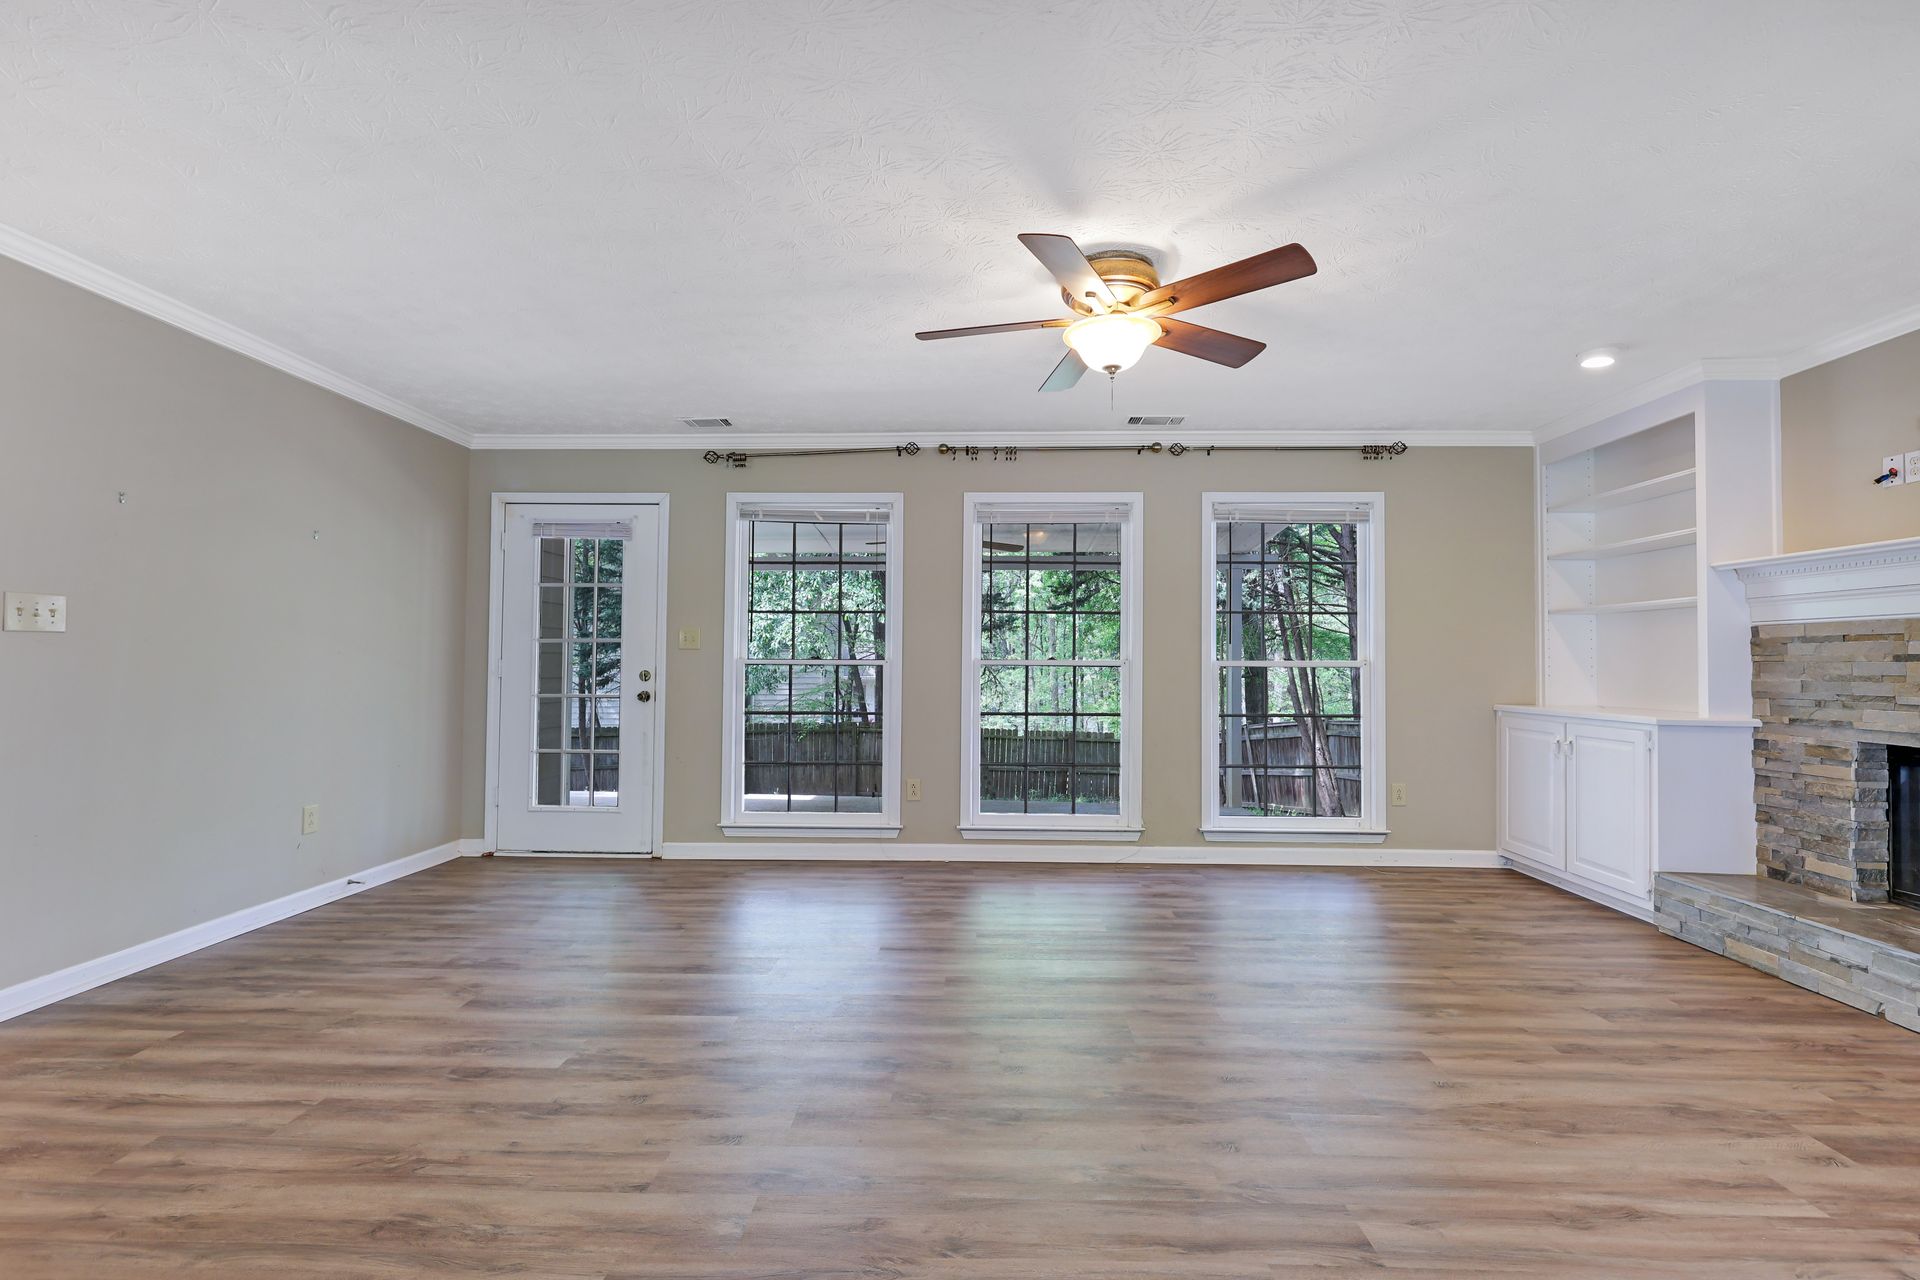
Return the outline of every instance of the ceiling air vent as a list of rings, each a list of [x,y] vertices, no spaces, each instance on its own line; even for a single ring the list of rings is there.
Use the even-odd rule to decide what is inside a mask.
[[[698,417],[680,419],[687,427],[697,430],[711,430],[731,428],[733,424],[729,418],[721,417]]]
[[[1176,426],[1183,424],[1185,420],[1184,415],[1154,415],[1152,416],[1133,416],[1128,419],[1128,425],[1149,427]]]

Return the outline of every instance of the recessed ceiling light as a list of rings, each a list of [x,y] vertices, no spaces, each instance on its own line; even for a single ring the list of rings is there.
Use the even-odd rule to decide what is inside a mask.
[[[1597,348],[1581,353],[1578,359],[1579,367],[1588,370],[1603,370],[1611,367],[1616,363],[1618,356],[1617,350],[1612,348]]]

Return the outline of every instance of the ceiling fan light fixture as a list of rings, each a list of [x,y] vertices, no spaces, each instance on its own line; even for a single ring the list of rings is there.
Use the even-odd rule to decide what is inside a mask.
[[[1064,340],[1089,368],[1104,371],[1112,375],[1129,368],[1139,360],[1146,347],[1158,341],[1164,334],[1163,328],[1150,317],[1116,312],[1080,319],[1065,328]]]

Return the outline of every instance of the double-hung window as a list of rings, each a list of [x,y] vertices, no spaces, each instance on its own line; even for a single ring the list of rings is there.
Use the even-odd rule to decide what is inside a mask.
[[[968,494],[965,508],[966,642],[963,701],[963,834],[970,838],[1132,840],[1140,835],[1140,733],[1139,708],[1141,499],[1139,494]]]
[[[900,494],[732,494],[728,500],[726,784],[721,828],[734,835],[893,836],[899,831],[900,772],[898,627],[901,595]]]
[[[1378,493],[1224,494],[1204,494],[1204,579],[1209,585],[1203,635],[1203,831],[1210,839],[1376,841],[1384,837],[1381,612],[1383,503]]]

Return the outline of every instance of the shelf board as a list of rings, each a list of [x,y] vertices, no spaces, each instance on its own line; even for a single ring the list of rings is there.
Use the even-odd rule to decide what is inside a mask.
[[[1696,541],[1696,530],[1691,528],[1677,530],[1579,549],[1552,553],[1546,558],[1556,561],[1607,559],[1694,545]]]
[[[1693,490],[1695,486],[1695,470],[1690,468],[1550,506],[1549,512],[1555,514],[1585,514],[1627,506]]]
[[[1550,609],[1548,614],[1556,616],[1587,616],[1677,610],[1694,608],[1697,604],[1697,596],[1684,596],[1667,598],[1631,601]]]

